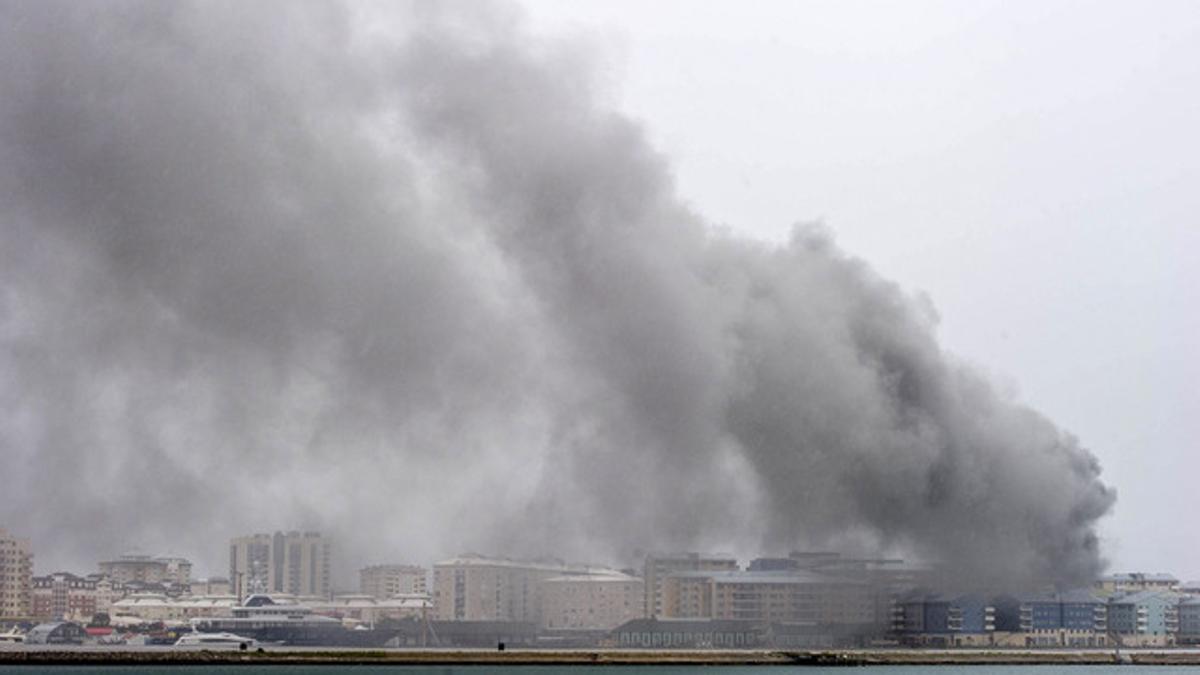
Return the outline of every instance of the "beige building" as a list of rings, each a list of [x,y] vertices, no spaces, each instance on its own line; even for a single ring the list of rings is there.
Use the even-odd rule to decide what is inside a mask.
[[[297,596],[329,597],[331,593],[331,542],[319,533],[291,531],[287,533],[259,534],[235,538],[230,541],[230,580],[235,595],[240,598],[255,593],[285,593]]]
[[[610,630],[632,619],[641,618],[644,599],[644,585],[642,579],[614,570],[597,569],[581,573],[550,577],[541,581],[541,627],[550,629]]]
[[[192,581],[190,585],[190,594],[196,596],[223,596],[234,595],[230,581],[226,578],[222,577],[210,577]]]
[[[419,594],[398,594],[382,600],[366,594],[348,595],[339,595],[329,600],[323,600],[307,603],[315,613],[340,619],[347,624],[373,625],[377,622],[386,620],[425,619],[433,606],[429,595]]]
[[[141,554],[125,554],[114,560],[99,562],[100,574],[109,578],[115,583],[124,584],[136,582],[141,583],[156,583],[186,585],[190,583],[191,564],[188,560],[176,557],[163,557],[157,558]]]
[[[799,570],[783,571],[747,571],[677,572],[665,578],[663,586],[663,618],[746,620],[760,622],[793,622],[829,625],[860,625],[872,623],[875,615],[872,591],[868,584]]]
[[[451,621],[511,621],[541,623],[541,581],[568,574],[585,572],[588,568],[553,562],[535,562],[483,557],[475,555],[464,555],[457,558],[435,564],[433,568],[433,589],[434,619]]]
[[[6,530],[0,527],[0,619],[29,618],[32,612],[32,584],[33,557],[29,540],[14,537],[8,534]]]
[[[399,595],[427,594],[426,570],[421,566],[389,564],[369,566],[360,570],[360,593],[380,600],[384,600]]]
[[[237,604],[234,596],[192,596],[181,598],[170,598],[162,594],[150,593],[135,593],[113,603],[110,618],[115,625],[134,625],[161,621],[183,623],[193,618],[219,616],[231,616],[233,607]]]
[[[664,616],[663,595],[664,579],[675,572],[716,571],[738,570],[737,560],[728,554],[709,555],[694,553],[652,554],[646,557],[644,568],[644,599],[643,608],[644,616],[648,618]]]

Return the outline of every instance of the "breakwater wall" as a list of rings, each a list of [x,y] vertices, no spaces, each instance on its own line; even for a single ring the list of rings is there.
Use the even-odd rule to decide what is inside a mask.
[[[976,650],[825,650],[821,651],[609,650],[516,650],[502,651],[480,650],[335,650],[274,648],[258,651],[164,649],[160,650],[41,648],[0,650],[0,665],[72,664],[89,665],[284,664],[505,665],[791,665],[838,666],[903,665],[1071,664],[1092,665],[1120,663],[1150,665],[1200,665],[1200,651],[1098,651]]]

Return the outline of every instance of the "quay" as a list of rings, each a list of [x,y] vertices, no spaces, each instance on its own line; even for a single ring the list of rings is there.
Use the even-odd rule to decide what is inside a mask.
[[[753,665],[772,666],[971,665],[1093,665],[1116,664],[1143,665],[1200,665],[1200,650],[1182,649],[1137,650],[1096,650],[944,649],[820,650],[783,651],[773,650],[540,650],[400,649],[304,648],[273,646],[255,650],[105,647],[54,647],[38,648],[0,648],[0,665],[111,665],[282,664],[339,665],[362,664],[399,665]]]

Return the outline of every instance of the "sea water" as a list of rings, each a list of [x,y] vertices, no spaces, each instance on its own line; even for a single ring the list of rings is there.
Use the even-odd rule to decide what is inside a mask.
[[[107,675],[165,673],[172,675],[515,675],[812,675],[846,675],[846,668],[807,667],[803,665],[352,665],[167,665],[150,663],[143,665],[0,665],[1,675]],[[1186,665],[1159,665],[1140,667],[1133,665],[1057,665],[868,665],[869,675],[916,675],[921,672],[943,675],[1129,675],[1131,668],[1152,669],[1153,675],[1199,675],[1200,668]]]

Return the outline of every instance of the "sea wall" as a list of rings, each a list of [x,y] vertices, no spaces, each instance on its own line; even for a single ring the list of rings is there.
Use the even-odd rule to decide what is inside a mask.
[[[1091,664],[1200,665],[1200,652],[1191,651],[1084,651],[984,650],[873,650],[785,651],[648,650],[644,651],[589,650],[569,651],[531,650],[329,650],[273,649],[245,652],[229,650],[189,650],[75,649],[0,649],[0,665],[71,664],[109,665],[218,664],[369,664],[583,665],[592,664],[617,665],[838,665],[855,666],[878,665]]]

